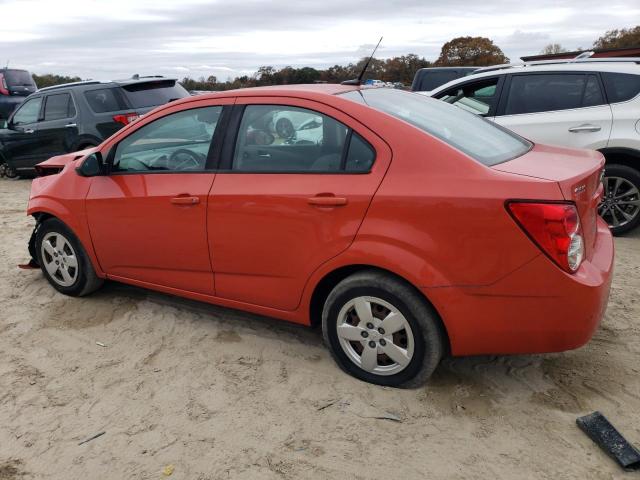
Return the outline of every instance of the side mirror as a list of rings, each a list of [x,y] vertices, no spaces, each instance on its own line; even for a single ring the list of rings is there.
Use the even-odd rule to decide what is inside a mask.
[[[76,169],[77,173],[82,176],[86,177],[90,177],[102,175],[106,172],[105,171],[104,164],[102,156],[100,152],[95,152],[85,158],[81,165]]]

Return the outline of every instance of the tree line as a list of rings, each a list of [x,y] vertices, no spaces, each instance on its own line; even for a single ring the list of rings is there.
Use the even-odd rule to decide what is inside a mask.
[[[439,57],[433,62],[413,53],[386,59],[372,58],[365,78],[377,79],[388,82],[399,82],[405,85],[410,85],[416,71],[421,68],[436,66],[487,66],[508,63],[509,59],[490,38],[465,36],[455,38],[443,45]],[[232,79],[221,81],[215,76],[195,78],[185,77],[179,82],[188,90],[225,90],[258,86],[322,82],[337,83],[347,80],[357,78],[368,58],[364,57],[357,62],[344,65],[336,65],[323,69],[308,67],[299,68],[288,66],[279,69],[272,66],[262,66],[252,75],[245,75]],[[632,28],[608,31],[595,41],[592,48],[604,49],[640,46],[640,25]],[[39,88],[65,83],[80,81],[80,77],[73,77],[50,74],[32,76]],[[568,51],[558,43],[553,43],[546,46],[541,53],[559,53]]]

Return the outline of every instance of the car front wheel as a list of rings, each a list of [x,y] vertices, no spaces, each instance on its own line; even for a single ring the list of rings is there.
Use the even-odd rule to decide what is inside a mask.
[[[51,218],[43,222],[37,230],[35,243],[37,259],[44,275],[52,286],[61,293],[72,296],[81,296],[89,294],[102,286],[103,280],[98,278],[90,261],[80,242],[67,226],[57,219]]]
[[[424,383],[433,373],[444,353],[444,335],[437,315],[421,295],[411,286],[392,275],[377,271],[363,271],[346,278],[335,287],[326,300],[323,312],[323,337],[335,360],[343,370],[359,379],[376,384],[398,387],[415,387]]]

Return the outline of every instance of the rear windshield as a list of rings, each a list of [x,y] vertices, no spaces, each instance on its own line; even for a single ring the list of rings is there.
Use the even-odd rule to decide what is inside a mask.
[[[35,83],[31,75],[28,71],[22,70],[13,70],[9,69],[2,72],[6,81],[8,87],[17,86],[26,86],[35,87]]]
[[[478,116],[446,103],[417,94],[391,89],[380,88],[350,91],[341,95],[354,101],[364,104],[400,119],[454,147],[487,166],[495,165],[523,155],[531,149],[532,144],[521,137]]]
[[[156,81],[137,83],[122,86],[123,90],[133,108],[155,107],[180,98],[188,97],[189,93],[179,84],[174,80],[161,80]]]

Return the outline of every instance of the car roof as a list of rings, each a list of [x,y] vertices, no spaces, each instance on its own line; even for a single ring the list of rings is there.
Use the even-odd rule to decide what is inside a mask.
[[[605,61],[575,61],[529,63],[497,66],[493,69],[490,67],[486,70],[463,77],[449,82],[432,90],[430,94],[435,94],[454,86],[478,79],[493,77],[510,74],[525,73],[550,72],[604,72],[640,74],[640,59],[624,59]]]
[[[144,76],[140,77],[133,77],[128,79],[104,81],[91,80],[61,84],[42,88],[38,90],[38,93],[51,91],[54,90],[66,88],[78,88],[86,86],[100,85],[105,86],[126,86],[138,83],[148,83],[168,81],[177,81],[177,79],[175,78],[159,76]]]

